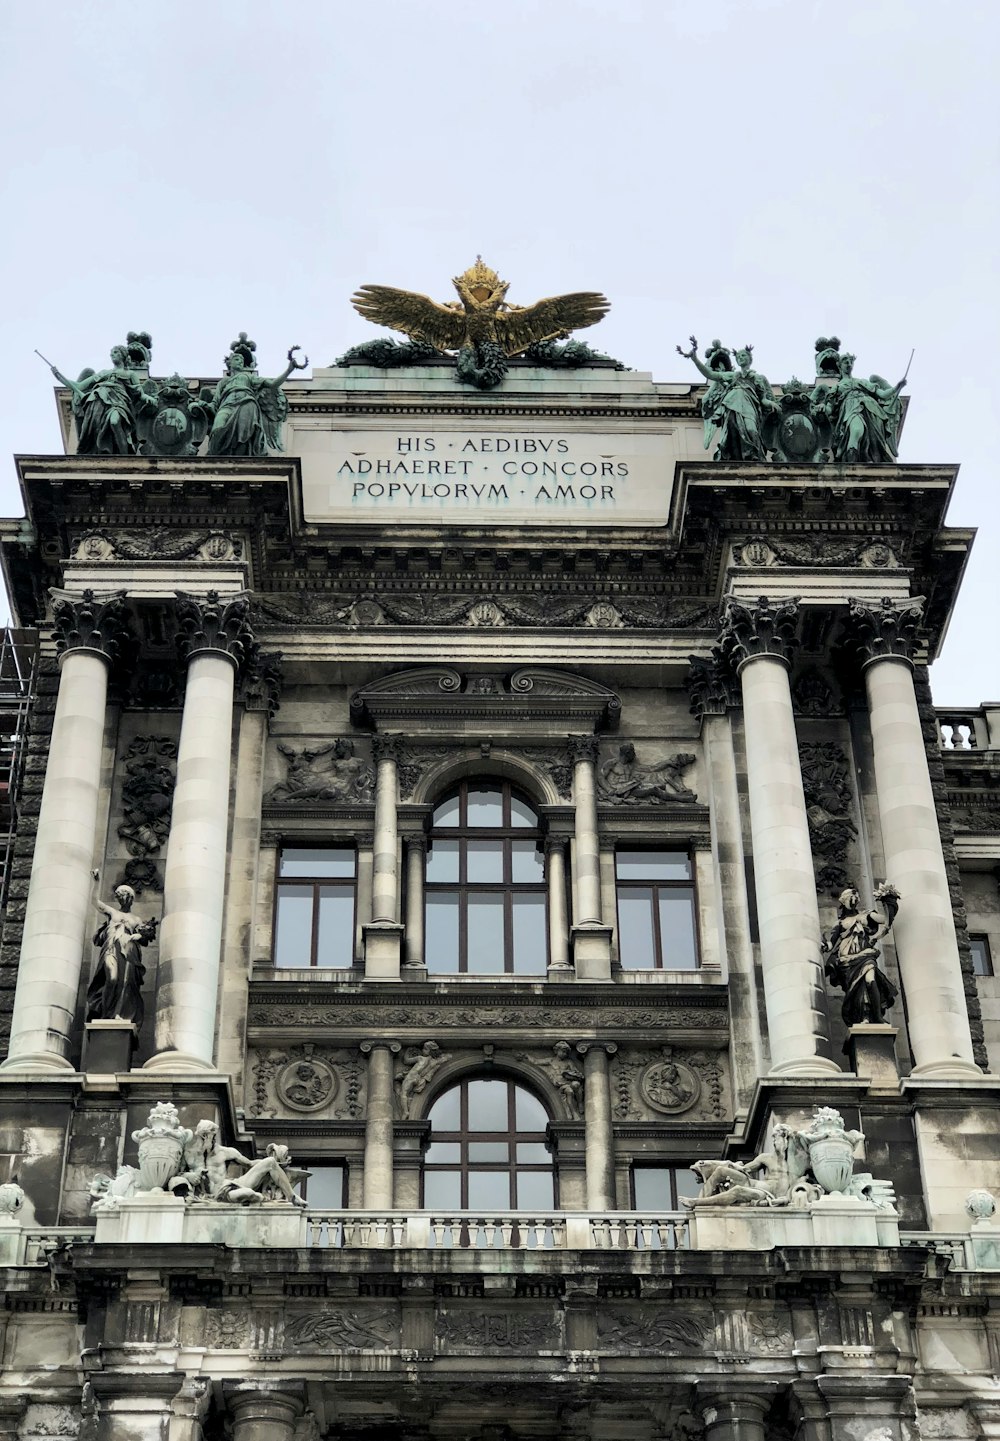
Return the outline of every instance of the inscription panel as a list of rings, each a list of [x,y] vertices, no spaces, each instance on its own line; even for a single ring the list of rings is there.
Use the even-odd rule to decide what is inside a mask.
[[[495,423],[451,428],[437,420],[432,429],[369,422],[332,429],[295,421],[288,449],[301,456],[304,518],[308,523],[383,522],[388,518],[405,523],[441,525],[495,524],[626,525],[663,526],[667,521],[676,459],[700,457],[700,430],[657,422],[594,430],[571,425],[560,428],[506,428],[498,416]]]

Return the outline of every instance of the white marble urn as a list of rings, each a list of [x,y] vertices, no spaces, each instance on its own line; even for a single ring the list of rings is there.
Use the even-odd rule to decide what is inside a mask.
[[[846,1134],[828,1136],[809,1143],[810,1166],[817,1180],[828,1193],[845,1192],[853,1173],[853,1142]]]

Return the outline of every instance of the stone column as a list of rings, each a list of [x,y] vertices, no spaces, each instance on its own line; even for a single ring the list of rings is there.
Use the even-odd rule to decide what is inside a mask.
[[[596,735],[569,737],[569,749],[573,764],[573,788],[575,812],[575,839],[574,868],[575,912],[572,933],[572,948],[577,979],[589,981],[611,981],[610,941],[612,928],[604,925],[602,918],[599,838],[596,799],[596,763],[599,753],[599,743]]]
[[[548,980],[572,977],[569,953],[569,934],[566,883],[566,862],[567,840],[560,836],[547,836],[545,840],[549,949]]]
[[[59,686],[36,835],[13,1010],[10,1045],[4,1069],[37,1071],[72,1069],[69,1057],[87,935],[97,925],[93,868],[100,790],[108,675],[125,624],[124,591],[100,600],[88,589],[79,596],[54,591],[54,633],[60,668]]]
[[[375,820],[372,920],[364,929],[365,955],[365,978],[372,980],[399,980],[403,928],[398,919],[398,886],[397,763],[401,747],[399,736],[376,736],[371,741],[376,765]]]
[[[171,825],[165,861],[164,902],[156,993],[155,1054],[145,1065],[150,1069],[201,1071],[213,1069],[228,843],[234,688],[236,672],[253,637],[248,624],[248,603],[245,595],[223,598],[211,591],[204,600],[178,592],[179,644],[188,664]]]
[[[97,1410],[97,1441],[167,1441],[172,1413],[171,1404],[185,1379],[182,1372],[167,1373],[138,1371],[130,1373],[103,1372],[90,1374],[88,1380]]]
[[[231,1421],[232,1441],[291,1441],[296,1422],[304,1408],[304,1385],[300,1382],[283,1378],[272,1383],[265,1381],[223,1382],[223,1395],[228,1415]]]
[[[391,1210],[393,1206],[394,1081],[393,1058],[400,1050],[399,1042],[375,1039],[361,1042],[360,1048],[368,1057],[366,1126],[365,1133],[363,1191],[362,1206],[368,1210]]]
[[[609,1065],[609,1057],[617,1051],[616,1043],[585,1043],[578,1044],[577,1049],[584,1061],[585,1164],[587,1210],[593,1212],[615,1210],[617,1206]]]
[[[406,897],[405,963],[408,969],[424,970],[426,966],[424,940],[424,884],[427,843],[425,835],[407,837],[406,844],[407,882]]]
[[[901,905],[892,930],[905,997],[910,1045],[915,1063],[913,1076],[956,1079],[983,1075],[974,1061],[953,911],[913,679],[912,657],[919,638],[922,600],[901,607],[886,599],[876,612],[859,602],[851,602],[850,619],[862,658],[870,718],[876,789],[887,880],[899,890]]]
[[[825,995],[822,983],[820,921],[788,673],[798,614],[796,601],[772,607],[764,597],[750,607],[730,598],[723,624],[721,651],[738,672],[742,692],[754,871],[764,992],[771,1054],[771,1074],[809,1076],[840,1073],[840,1068],[832,1058]]]
[[[774,1399],[777,1388],[773,1383],[750,1388],[734,1380],[727,1384],[718,1378],[697,1384],[697,1402],[705,1427],[705,1441],[765,1441],[765,1417]]]

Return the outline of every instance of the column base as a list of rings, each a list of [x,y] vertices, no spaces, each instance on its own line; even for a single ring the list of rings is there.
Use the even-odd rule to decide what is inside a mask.
[[[0,1065],[0,1071],[11,1072],[23,1072],[36,1074],[68,1071],[72,1073],[75,1069],[67,1059],[52,1052],[41,1051],[15,1056],[8,1056]]]
[[[404,927],[399,922],[374,921],[362,926],[365,963],[365,980],[400,981],[402,946]]]
[[[151,1057],[143,1065],[142,1070],[147,1071],[186,1074],[212,1075],[219,1074],[213,1062],[207,1062],[198,1057],[167,1049]]]
[[[916,1080],[976,1080],[981,1081],[998,1079],[994,1074],[984,1072],[973,1062],[956,1058],[928,1063],[914,1067],[909,1078]]]
[[[547,982],[559,983],[572,982],[575,978],[574,968],[568,963],[562,963],[560,964],[550,965],[547,969],[546,976]]]
[[[870,1078],[875,1085],[897,1087],[899,1075],[895,1051],[896,1028],[887,1024],[861,1023],[850,1027],[845,1048],[852,1071],[860,1077]]]
[[[111,1075],[130,1071],[138,1038],[138,1027],[131,1022],[120,1020],[96,1020],[86,1023],[81,1068],[85,1073]]]
[[[585,922],[571,928],[570,941],[576,978],[582,981],[598,982],[603,981],[611,982],[611,946],[612,928],[596,922]]]
[[[835,1075],[840,1077],[845,1074],[841,1066],[833,1058],[815,1056],[808,1058],[785,1062],[771,1068],[767,1075],[775,1077],[819,1077]]]

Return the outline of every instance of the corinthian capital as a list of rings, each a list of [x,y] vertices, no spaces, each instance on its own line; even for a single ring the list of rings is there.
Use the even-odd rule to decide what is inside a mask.
[[[583,735],[581,736],[569,736],[568,741],[568,752],[573,762],[588,761],[595,764],[599,756],[600,744],[598,736],[592,735]]]
[[[690,656],[686,684],[691,703],[690,708],[692,714],[701,719],[708,715],[724,715],[728,708],[738,703],[737,689],[731,665],[720,647],[714,647],[709,658]]]
[[[126,593],[120,591],[98,598],[93,589],[86,589],[80,593],[52,590],[54,623],[53,630],[57,652],[60,656],[70,651],[82,649],[101,653],[110,661],[115,661],[128,628],[128,621],[125,605]]]
[[[217,591],[210,591],[203,597],[177,591],[178,646],[185,657],[201,651],[215,651],[230,656],[239,667],[254,639],[249,622],[249,602],[246,592],[230,597],[221,597]]]
[[[722,656],[737,668],[754,657],[763,656],[775,657],[788,664],[796,640],[799,605],[797,598],[772,605],[767,597],[761,597],[755,602],[745,604],[729,596],[720,633],[720,648]]]
[[[915,597],[899,603],[890,598],[883,598],[877,609],[862,601],[852,599],[849,603],[848,632],[863,664],[882,658],[901,658],[911,662],[920,640],[920,631],[923,615],[924,597]]]
[[[402,736],[395,734],[376,734],[372,739],[372,752],[374,760],[378,763],[384,760],[390,760],[397,763],[403,758],[404,744]]]

